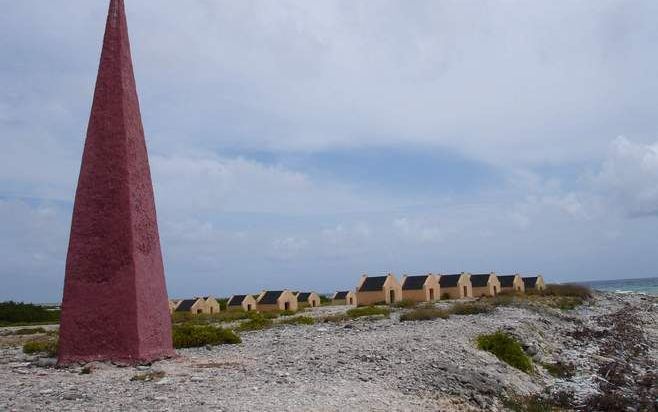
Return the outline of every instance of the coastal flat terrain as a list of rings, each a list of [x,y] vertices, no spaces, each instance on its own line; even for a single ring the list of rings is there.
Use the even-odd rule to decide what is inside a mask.
[[[622,402],[639,410],[655,410],[658,336],[658,298],[636,294],[597,293],[593,299],[573,310],[561,310],[538,304],[498,305],[492,312],[472,315],[452,315],[447,319],[401,322],[398,317],[409,309],[397,309],[388,317],[344,319],[307,325],[278,325],[265,330],[241,333],[242,344],[179,350],[177,358],[139,367],[121,367],[99,363],[65,369],[54,368],[52,359],[22,354],[17,336],[0,336],[0,410],[171,410],[274,411],[287,410],[337,411],[341,410],[376,411],[404,410],[419,411],[510,410],[517,403],[545,398],[564,403],[564,409],[587,409],[593,405],[603,406],[607,402]],[[476,348],[476,336],[503,330],[518,339],[533,360],[534,372],[526,373],[512,367],[488,352]],[[329,306],[309,310],[304,314],[320,318],[345,312],[345,307]],[[568,365],[561,373],[542,365]]]

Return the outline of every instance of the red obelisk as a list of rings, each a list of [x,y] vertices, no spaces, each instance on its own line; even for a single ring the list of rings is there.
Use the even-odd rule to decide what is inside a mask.
[[[173,356],[171,327],[151,177],[132,64],[127,24],[123,0],[111,0],[96,86],[75,200],[67,260],[60,333],[59,364],[64,365],[78,362],[107,361],[132,364],[143,363]]]

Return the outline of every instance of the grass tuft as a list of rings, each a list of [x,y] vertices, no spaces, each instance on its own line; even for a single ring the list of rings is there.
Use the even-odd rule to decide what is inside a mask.
[[[493,307],[489,304],[477,302],[470,302],[468,303],[457,303],[453,305],[451,309],[451,313],[457,315],[472,315],[484,313],[489,313],[493,311]]]
[[[237,328],[238,331],[253,331],[266,329],[273,326],[273,322],[271,317],[264,314],[256,313],[249,317],[250,319],[240,324]]]
[[[418,308],[409,312],[405,313],[400,316],[400,321],[420,321],[433,320],[438,318],[443,319],[448,319],[450,314],[450,313],[444,310],[436,308],[430,307],[425,307],[421,308]]]
[[[347,311],[346,314],[349,318],[356,318],[370,316],[383,316],[388,317],[390,314],[390,309],[386,307],[366,306],[368,307],[364,307],[354,308]]]
[[[559,378],[569,378],[573,377],[575,373],[575,369],[574,365],[570,364],[566,364],[559,361],[555,363],[544,363],[540,364],[554,377]]]
[[[36,327],[38,328],[25,328],[19,329],[11,333],[11,335],[22,336],[40,334],[44,334],[48,332],[45,329],[41,327]]]
[[[316,322],[315,318],[307,316],[298,316],[294,317],[289,317],[280,321],[279,323],[281,324],[296,325],[312,325]]]
[[[532,370],[532,361],[524,352],[519,342],[513,337],[501,331],[498,331],[492,334],[481,335],[477,337],[477,348],[487,351],[493,354],[498,358],[513,367],[528,373]]]
[[[410,309],[415,307],[416,305],[417,304],[413,301],[408,299],[404,299],[400,301],[393,304],[394,307],[401,308],[405,308]]]
[[[58,340],[57,336],[53,337],[50,337],[46,339],[37,339],[26,342],[23,346],[23,352],[26,354],[44,354],[50,357],[55,357],[58,353]]]
[[[209,345],[232,344],[242,343],[240,337],[231,330],[206,325],[182,324],[184,325],[174,325],[172,329],[173,341],[174,348],[182,348],[199,347]]]

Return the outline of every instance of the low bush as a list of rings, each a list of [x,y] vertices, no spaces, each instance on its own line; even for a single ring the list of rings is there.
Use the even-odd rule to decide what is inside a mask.
[[[26,342],[23,346],[23,352],[26,354],[44,354],[50,357],[54,357],[57,356],[58,350],[58,338],[56,336],[43,339],[37,339]]]
[[[307,316],[299,316],[295,317],[291,317],[284,319],[279,322],[280,324],[299,325],[312,325],[316,322],[315,318]]]
[[[272,318],[267,316],[264,314],[257,313],[250,316],[249,320],[241,323],[237,328],[238,331],[252,331],[265,329],[271,327],[273,324]]]
[[[499,359],[507,363],[511,366],[527,373],[532,370],[532,361],[524,352],[520,343],[513,337],[501,331],[491,334],[481,335],[477,337],[477,348],[487,351],[493,354]]]
[[[350,320],[351,318],[345,314],[341,313],[342,314],[329,315],[322,317],[320,320],[325,323],[339,323]]]
[[[491,312],[494,308],[490,305],[485,303],[477,302],[472,302],[468,303],[460,303],[454,304],[450,310],[452,314],[459,315],[471,315]]]
[[[557,378],[569,378],[573,377],[575,373],[575,369],[574,365],[570,364],[566,364],[559,361],[555,363],[542,363],[541,365],[553,376]]]
[[[174,325],[172,329],[173,341],[174,348],[182,348],[199,347],[209,345],[232,344],[242,343],[240,337],[231,330],[216,327],[209,325],[204,325],[185,324],[181,325]]]
[[[583,285],[575,284],[550,284],[546,286],[545,290],[539,292],[540,295],[547,296],[575,297],[585,300],[592,298],[592,293],[591,289]]]
[[[284,317],[292,316],[296,314],[296,311],[286,310],[278,312],[278,315]]]
[[[441,300],[450,300],[451,298],[450,294],[448,293],[443,293],[441,296]]]
[[[41,306],[30,304],[11,302],[0,302],[0,326],[39,324],[54,324],[58,323],[60,316],[60,311],[51,309]]]
[[[386,307],[369,306],[365,307],[354,308],[347,311],[346,314],[349,318],[356,318],[368,316],[383,316],[388,317],[390,314],[390,309]]]
[[[395,303],[393,306],[399,308],[414,308],[416,305],[417,304],[413,301],[408,299],[404,299],[400,301]]]
[[[39,334],[44,334],[47,332],[44,328],[40,327],[36,327],[38,328],[25,328],[19,329],[11,333],[13,335],[21,336]]]
[[[509,397],[503,400],[503,405],[509,410],[515,412],[550,412],[563,410],[563,408],[569,407],[570,398],[552,400],[554,399],[548,399],[539,395],[532,395],[528,396],[519,396]]]
[[[435,308],[425,307],[423,308],[418,308],[403,314],[399,317],[401,321],[418,321],[433,320],[438,318],[443,319],[449,318],[449,312],[441,309]]]

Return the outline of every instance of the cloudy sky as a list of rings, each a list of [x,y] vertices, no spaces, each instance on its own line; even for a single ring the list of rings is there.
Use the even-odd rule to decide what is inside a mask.
[[[323,291],[352,288],[361,273],[483,272],[542,272],[551,282],[658,275],[658,3],[654,1],[504,1],[382,0],[378,1],[234,0],[146,1],[126,0],[136,73],[152,167],[169,292],[180,297],[202,294],[226,295],[282,287]],[[72,205],[100,51],[108,1],[0,0],[0,263],[0,300],[54,301],[60,299]]]

